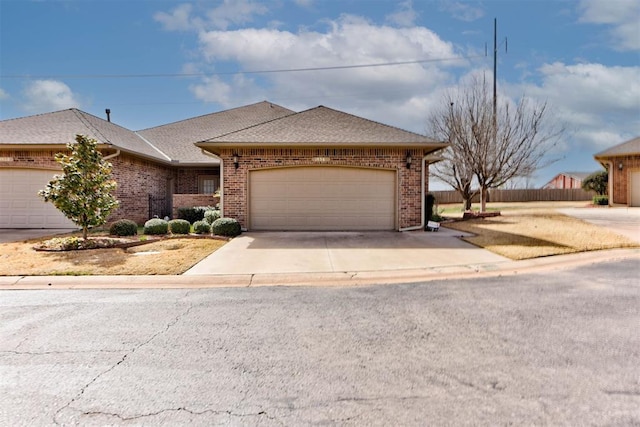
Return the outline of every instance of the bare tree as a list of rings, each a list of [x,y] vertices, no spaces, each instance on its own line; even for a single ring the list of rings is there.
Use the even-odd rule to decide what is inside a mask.
[[[463,199],[463,210],[470,210],[472,205],[472,199],[479,193],[479,189],[473,187],[474,173],[472,167],[472,159],[468,158],[471,151],[467,144],[468,138],[462,138],[462,130],[458,125],[463,122],[458,110],[453,108],[454,104],[452,94],[446,95],[447,105],[430,116],[429,126],[433,139],[450,142],[451,146],[442,152],[443,161],[435,164],[430,173],[456,190]]]
[[[549,157],[551,149],[556,146],[563,131],[548,123],[548,109],[546,103],[537,104],[523,96],[515,105],[506,99],[496,104],[495,115],[492,93],[485,79],[473,78],[469,85],[455,93],[451,93],[444,97],[448,111],[443,108],[430,117],[431,131],[442,137],[447,137],[451,145],[447,160],[439,168],[449,168],[448,174],[468,177],[470,172],[475,179],[479,188],[481,197],[481,212],[485,211],[489,189],[500,187],[513,178],[531,175],[536,170],[557,160]],[[439,172],[435,171],[437,177]]]

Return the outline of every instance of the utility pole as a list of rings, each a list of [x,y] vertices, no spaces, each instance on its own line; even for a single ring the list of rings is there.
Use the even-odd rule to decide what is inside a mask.
[[[494,40],[493,71],[493,112],[494,128],[495,128],[497,117],[497,18],[494,18]]]

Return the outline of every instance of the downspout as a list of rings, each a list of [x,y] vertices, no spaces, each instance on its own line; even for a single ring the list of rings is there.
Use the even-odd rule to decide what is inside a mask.
[[[108,160],[116,157],[120,155],[121,151],[120,149],[116,149],[116,152],[112,154],[102,158],[104,159],[102,160]]]
[[[205,155],[219,160],[220,164],[220,203],[219,201],[220,207],[220,212],[221,216],[224,216],[224,178],[223,159],[220,157],[201,148],[201,152]]]
[[[420,225],[402,228],[399,229],[400,232],[407,231],[419,230],[423,230],[425,225],[425,219],[424,221],[425,213],[425,197],[426,177],[425,179],[426,174],[426,170],[425,168],[428,156],[429,155],[425,155],[422,159],[421,195],[421,221]]]

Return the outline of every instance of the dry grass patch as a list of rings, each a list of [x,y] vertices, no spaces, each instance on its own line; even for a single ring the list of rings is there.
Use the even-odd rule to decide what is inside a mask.
[[[503,216],[484,219],[478,219],[442,224],[446,227],[475,234],[463,239],[468,242],[514,260],[518,260],[563,254],[606,249],[639,247],[640,245],[625,237],[584,221],[546,210],[516,210],[503,213]]]
[[[118,248],[54,252],[43,252],[32,249],[38,240],[0,244],[0,275],[174,275],[181,274],[226,243],[220,240],[206,238],[194,239],[172,238],[126,249]]]

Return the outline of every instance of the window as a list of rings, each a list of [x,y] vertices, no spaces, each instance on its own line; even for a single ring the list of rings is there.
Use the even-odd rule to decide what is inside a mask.
[[[219,177],[211,175],[207,175],[205,176],[199,176],[198,183],[198,192],[201,194],[213,194],[218,189],[219,183]]]

